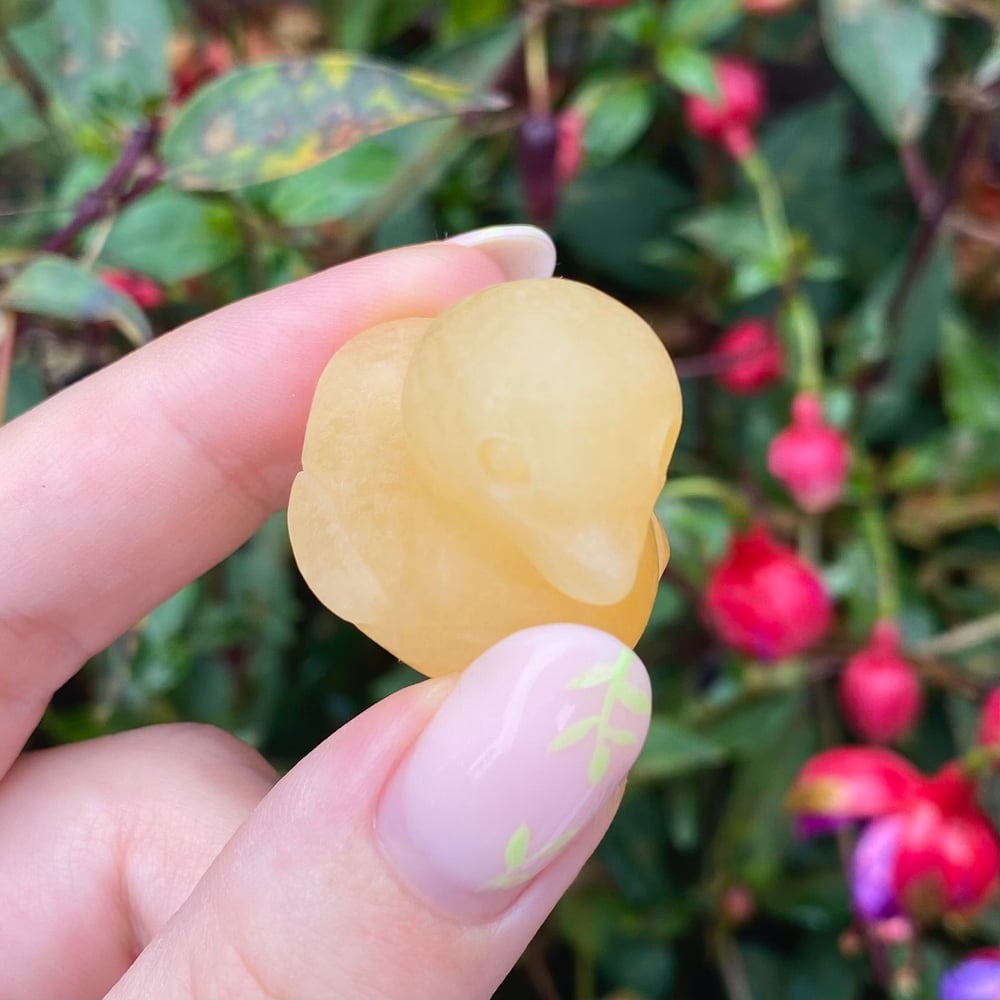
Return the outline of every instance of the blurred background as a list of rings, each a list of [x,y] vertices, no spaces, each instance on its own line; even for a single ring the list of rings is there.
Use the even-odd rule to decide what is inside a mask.
[[[0,0],[0,415],[9,418],[191,317],[362,253],[496,223],[533,220],[554,235],[560,275],[592,283],[643,314],[672,353],[682,379],[686,422],[659,510],[674,551],[640,650],[655,681],[654,727],[611,833],[499,994],[502,998],[656,1000],[855,1000],[938,997],[938,976],[949,963],[1000,936],[997,906],[879,936],[859,921],[834,838],[798,839],[785,800],[801,766],[824,746],[889,740],[924,773],[971,752],[983,697],[998,679],[998,558],[1000,143],[995,116],[1000,74],[993,0],[649,0],[519,4],[509,0]],[[280,515],[224,563],[156,609],[59,691],[33,742],[38,747],[181,718],[225,727],[285,768],[374,701],[420,677],[318,605],[297,574]],[[741,571],[731,543],[750,518],[813,567],[837,613],[820,635],[770,651],[733,639],[718,574]],[[819,399],[823,425],[851,458],[818,509],[795,492],[812,453],[782,476],[770,452],[803,391]],[[845,690],[844,668],[883,617],[895,621],[907,680],[880,704]],[[332,50],[351,54],[317,93],[275,60],[308,60]],[[783,612],[801,596],[783,591],[763,599],[750,628],[796,630]],[[980,807],[997,818],[996,779],[981,782]]]

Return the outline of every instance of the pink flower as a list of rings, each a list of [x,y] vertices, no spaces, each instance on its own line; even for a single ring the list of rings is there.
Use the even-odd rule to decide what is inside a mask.
[[[733,58],[727,57],[716,60],[715,71],[719,94],[718,102],[697,94],[687,94],[684,104],[685,117],[689,128],[698,137],[720,143],[735,159],[744,158],[756,148],[753,130],[765,107],[764,83],[760,73],[752,64]]]
[[[802,509],[812,513],[819,513],[832,507],[842,494],[850,463],[848,444],[842,435],[825,422],[821,400],[813,393],[803,392],[797,395],[792,404],[792,424],[773,438],[768,453],[768,467],[774,477],[781,482]]]
[[[745,319],[728,328],[716,342],[710,353],[723,364],[716,378],[719,383],[735,394],[751,394],[779,380],[784,372],[784,357],[780,340],[770,325],[761,319]]]
[[[879,743],[892,742],[910,730],[921,712],[923,700],[920,682],[912,665],[901,656],[898,627],[892,621],[880,621],[875,627],[867,645],[850,658],[840,676],[838,693],[843,716],[851,730],[864,740]]]
[[[816,571],[793,551],[774,540],[763,526],[758,525],[745,534],[735,536],[725,557],[712,571],[706,592],[705,607],[707,617],[725,643],[756,658],[771,661],[799,654],[819,640],[830,628],[832,621],[831,602]]]
[[[1000,849],[996,833],[976,802],[974,782],[955,764],[946,765],[933,777],[924,777],[902,758],[886,749],[870,747],[847,747],[825,751],[813,757],[801,770],[789,795],[789,805],[797,815],[801,832],[812,833],[851,822],[869,821],[859,839],[852,862],[852,895],[858,912],[868,920],[879,920],[901,913],[922,922],[953,914],[965,916],[980,909],[995,895],[1000,877]]]

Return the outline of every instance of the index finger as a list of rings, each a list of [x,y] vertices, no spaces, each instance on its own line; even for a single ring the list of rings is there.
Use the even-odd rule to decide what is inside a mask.
[[[315,383],[328,358],[350,335],[390,318],[436,314],[453,301],[503,278],[503,255],[440,242],[397,250],[358,260],[240,302],[191,323],[65,391],[0,431],[0,551],[6,555],[0,586],[0,775],[15,757],[55,691],[79,666],[175,591],[241,545],[269,515],[283,506],[299,463],[304,428]]]

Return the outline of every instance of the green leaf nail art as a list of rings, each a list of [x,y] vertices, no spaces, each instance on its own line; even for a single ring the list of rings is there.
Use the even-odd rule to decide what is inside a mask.
[[[568,830],[529,856],[527,853],[530,842],[530,830],[526,823],[521,823],[511,835],[505,848],[504,861],[505,869],[503,873],[485,885],[483,889],[499,889],[512,888],[527,882],[537,873],[537,865],[555,855],[573,839],[579,831],[579,827]]]
[[[607,689],[599,713],[577,721],[556,735],[547,747],[550,752],[560,751],[581,742],[593,731],[595,735],[595,745],[588,763],[587,777],[591,785],[596,785],[606,774],[611,761],[610,745],[628,746],[638,743],[638,736],[630,730],[611,727],[610,721],[615,705],[620,704],[631,713],[642,716],[648,714],[651,707],[650,698],[645,691],[627,682],[627,673],[631,660],[631,650],[624,648],[615,662],[598,664],[587,668],[567,683],[566,690],[584,690],[606,685]]]

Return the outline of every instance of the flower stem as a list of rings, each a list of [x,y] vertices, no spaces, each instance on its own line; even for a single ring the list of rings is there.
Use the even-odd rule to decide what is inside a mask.
[[[750,520],[750,508],[746,498],[730,485],[710,476],[687,476],[677,479],[668,481],[661,493],[661,498],[668,501],[697,499],[702,500],[712,500],[721,504],[732,513],[736,520],[746,522]]]
[[[524,52],[525,70],[531,115],[538,117],[548,117],[551,112],[551,94],[550,90],[546,33],[547,3],[532,2],[527,4],[524,17]]]
[[[877,618],[893,620],[898,617],[900,604],[896,558],[893,543],[883,513],[874,501],[869,501],[862,510],[862,525],[871,553],[875,570]]]
[[[787,327],[795,341],[799,363],[798,386],[800,390],[818,393],[822,387],[821,333],[815,314],[807,297],[795,286],[793,241],[780,190],[775,177],[766,160],[756,150],[739,161],[755,191],[761,216],[772,252],[780,267],[786,293],[783,311]]]

